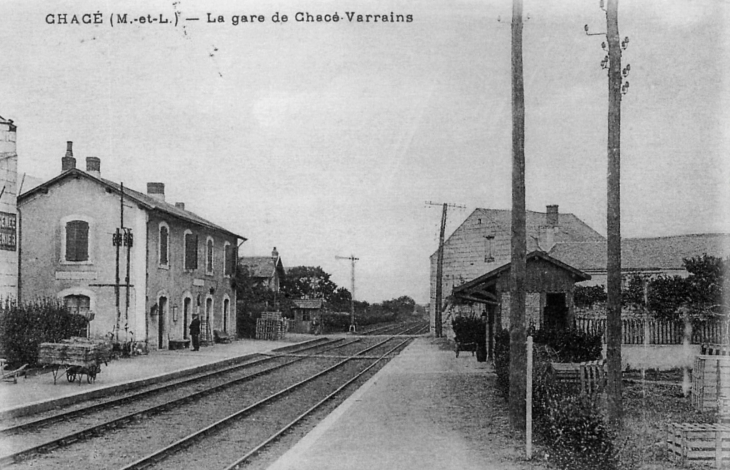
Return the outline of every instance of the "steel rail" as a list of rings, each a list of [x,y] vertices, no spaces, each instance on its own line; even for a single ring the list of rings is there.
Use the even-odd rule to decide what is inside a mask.
[[[267,357],[249,362],[236,364],[198,375],[166,383],[150,389],[113,399],[56,414],[52,416],[41,418],[5,428],[0,429],[0,436],[17,433],[25,430],[34,429],[60,421],[71,419],[84,414],[113,406],[117,406],[132,402],[151,395],[162,393],[171,389],[193,384],[215,376],[248,368],[273,360],[276,356],[271,356],[265,353],[258,353],[254,355],[262,355]],[[295,352],[305,351],[340,342],[344,339],[337,339],[296,350]]]
[[[379,357],[370,365],[336,389],[299,416],[250,451],[235,462],[223,470],[234,470],[240,468],[241,465],[274,441],[294,426],[319,408],[334,397],[351,384],[374,367],[380,362],[388,357],[393,352],[405,344],[411,341],[410,338],[403,341]]]
[[[307,358],[298,358],[283,364],[279,365],[232,380],[223,383],[208,389],[203,390],[138,411],[123,416],[100,424],[85,428],[75,432],[5,456],[0,457],[0,469],[31,455],[54,449],[96,434],[106,429],[116,427],[131,421],[137,416],[157,414],[166,410],[173,406],[190,402],[237,384],[245,382],[301,361]],[[360,339],[337,346],[329,349],[334,349],[357,342]]]
[[[197,440],[220,429],[224,426],[230,424],[235,420],[240,418],[283,396],[296,389],[326,374],[359,356],[392,340],[392,338],[380,342],[317,373],[283,389],[249,406],[215,422],[153,453],[143,457],[119,470],[140,470],[145,469],[163,460],[177,450],[187,447]]]

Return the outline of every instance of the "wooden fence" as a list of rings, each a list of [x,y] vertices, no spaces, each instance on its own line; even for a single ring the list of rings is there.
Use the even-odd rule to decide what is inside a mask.
[[[645,335],[648,335],[648,344],[683,344],[684,321],[671,321],[647,320],[645,325],[644,319],[622,319],[622,344],[644,344]],[[722,343],[723,321],[710,320],[693,325],[691,344],[714,343]],[[606,328],[606,319],[585,318],[578,317],[574,318],[574,327],[580,331],[592,334],[605,334]]]

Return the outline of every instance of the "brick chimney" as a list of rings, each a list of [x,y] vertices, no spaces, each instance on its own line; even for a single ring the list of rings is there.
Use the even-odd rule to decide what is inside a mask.
[[[175,202],[175,207],[181,209],[181,210],[185,210],[185,203],[183,202]]]
[[[100,171],[100,160],[98,157],[90,156],[86,158],[86,172],[97,178],[101,178]]]
[[[64,157],[62,157],[62,172],[68,171],[68,170],[76,168],[76,160],[73,156],[72,145],[73,147],[73,141],[67,141],[67,148],[66,153]]]
[[[275,246],[272,251],[272,258],[277,259],[278,259],[279,254]]]
[[[559,225],[559,214],[558,210],[559,206],[557,205],[546,205],[546,225],[555,227]]]
[[[158,182],[147,182],[147,194],[152,197],[158,200],[163,201],[165,200],[164,183]]]

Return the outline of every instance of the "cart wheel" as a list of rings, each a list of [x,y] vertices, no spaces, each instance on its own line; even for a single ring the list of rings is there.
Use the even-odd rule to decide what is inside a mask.
[[[66,372],[68,382],[74,382],[76,378],[76,374],[72,372],[68,371]]]

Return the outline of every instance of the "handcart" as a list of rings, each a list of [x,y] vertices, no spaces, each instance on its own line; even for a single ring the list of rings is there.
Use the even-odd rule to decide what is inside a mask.
[[[62,343],[41,343],[39,353],[39,363],[50,368],[56,385],[59,374],[65,374],[68,382],[74,382],[78,377],[79,385],[81,384],[85,374],[87,383],[91,383],[95,381],[97,375],[101,370],[101,363],[108,365],[111,349],[108,344],[81,340],[68,340]]]

